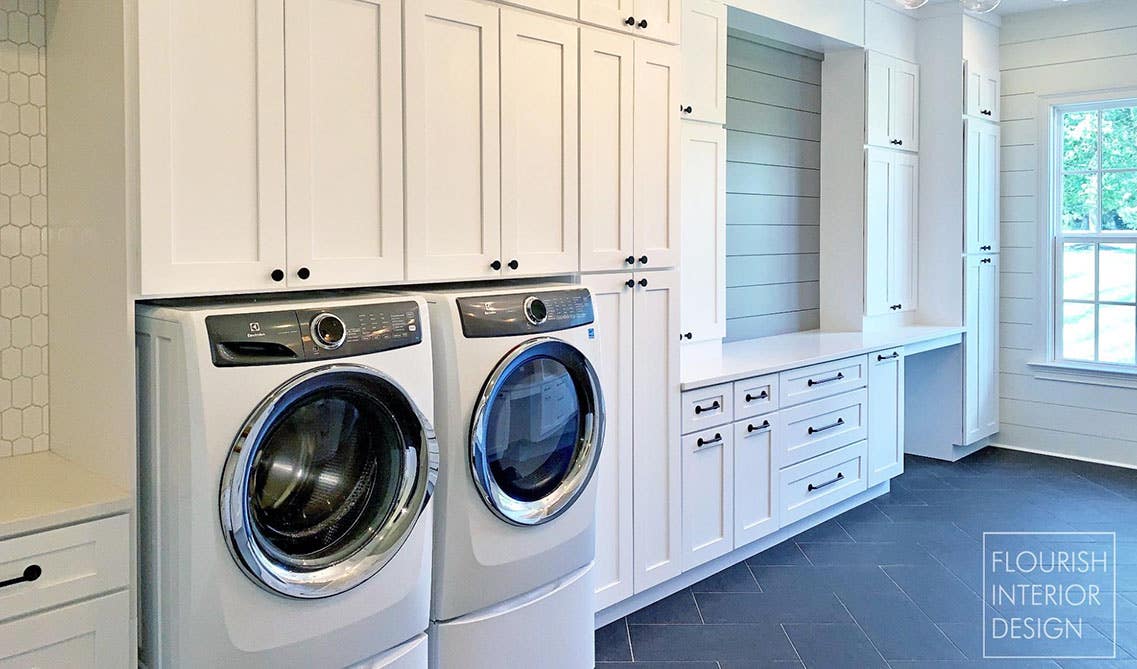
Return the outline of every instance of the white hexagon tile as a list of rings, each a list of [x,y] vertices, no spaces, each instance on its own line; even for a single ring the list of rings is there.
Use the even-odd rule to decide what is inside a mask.
[[[47,309],[47,246],[46,143],[45,0],[0,0],[0,457],[48,450]]]

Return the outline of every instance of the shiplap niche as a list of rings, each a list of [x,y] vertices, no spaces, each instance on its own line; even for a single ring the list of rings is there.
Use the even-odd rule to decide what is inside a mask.
[[[819,328],[819,221],[821,105],[821,55],[733,30],[728,33],[727,84],[727,189],[726,208],[727,340],[742,339]]]

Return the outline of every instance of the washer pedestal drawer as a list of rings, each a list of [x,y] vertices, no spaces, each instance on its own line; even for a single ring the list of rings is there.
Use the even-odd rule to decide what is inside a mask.
[[[784,527],[867,489],[866,470],[866,442],[861,441],[783,469],[779,473],[780,480],[781,524]]]

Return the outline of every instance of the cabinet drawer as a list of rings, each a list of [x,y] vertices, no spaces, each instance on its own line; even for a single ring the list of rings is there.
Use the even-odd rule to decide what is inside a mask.
[[[682,396],[682,434],[688,434],[694,431],[732,422],[733,418],[733,390],[731,382],[685,392]]]
[[[866,385],[866,374],[867,356],[859,356],[782,372],[779,376],[779,399],[781,408],[834,395]]]
[[[781,523],[784,527],[867,489],[865,474],[866,443],[862,441],[784,469],[779,472],[779,488]]]
[[[130,598],[125,590],[116,593],[0,624],[0,667],[24,668],[29,667],[43,668],[98,669],[134,666],[130,660],[136,649],[132,648],[130,621]]]
[[[736,382],[733,384],[734,400],[734,416],[735,420],[756,416],[776,410],[778,406],[778,375],[772,374]]]
[[[783,467],[806,460],[821,454],[866,438],[867,402],[867,391],[862,389],[783,410],[777,414],[780,442],[776,452],[778,466]]]
[[[128,516],[124,514],[100,520],[0,541],[0,581],[18,577],[34,566],[40,570],[38,578],[0,588],[0,618],[10,618],[126,586],[128,581],[130,542]]]

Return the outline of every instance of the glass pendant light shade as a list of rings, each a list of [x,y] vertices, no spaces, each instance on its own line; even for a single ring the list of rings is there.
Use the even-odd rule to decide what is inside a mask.
[[[928,0],[893,0],[902,7],[906,9],[912,10],[917,9],[928,3]]]
[[[979,13],[986,13],[991,11],[998,7],[1002,0],[960,0],[960,3],[964,10]]]

